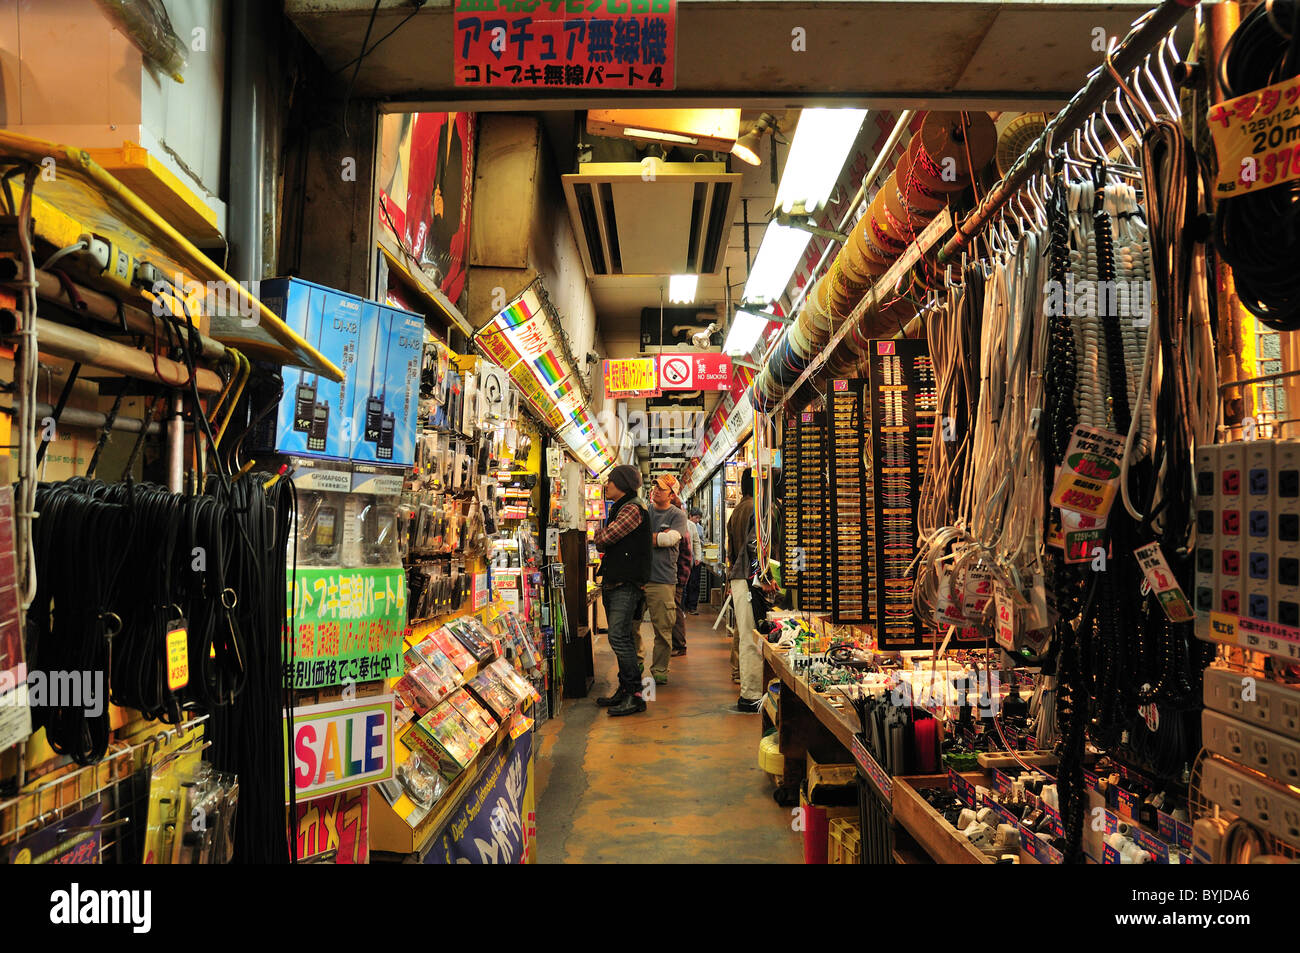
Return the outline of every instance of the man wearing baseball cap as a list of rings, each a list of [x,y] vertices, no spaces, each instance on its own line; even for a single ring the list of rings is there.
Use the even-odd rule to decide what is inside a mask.
[[[689,546],[687,520],[684,512],[672,503],[676,480],[670,476],[660,476],[657,480],[651,498],[653,504],[649,512],[653,549],[649,581],[646,585],[646,602],[654,631],[651,671],[657,684],[667,684],[669,661],[673,645],[673,634],[678,614],[677,591],[681,580],[680,550],[682,545]]]
[[[645,507],[637,495],[642,483],[640,471],[632,465],[620,465],[613,468],[603,491],[610,506],[605,525],[594,533],[593,542],[602,555],[598,572],[602,582],[602,598],[607,618],[609,644],[619,663],[618,689],[610,696],[597,698],[597,705],[608,707],[610,716],[622,716],[645,711],[646,707],[641,695],[641,668],[636,617],[651,570],[651,522]]]

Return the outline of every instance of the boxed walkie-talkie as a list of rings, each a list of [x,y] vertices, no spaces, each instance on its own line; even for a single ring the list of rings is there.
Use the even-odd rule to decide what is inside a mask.
[[[352,475],[349,468],[323,461],[292,457],[289,462],[298,498],[296,534],[297,538],[297,561],[299,565],[339,567],[346,565],[343,556],[347,509],[351,495]]]
[[[415,459],[415,437],[420,395],[420,379],[426,332],[423,317],[398,308],[366,302],[358,341],[357,390],[352,410],[353,459],[359,462],[373,462],[410,466]]]
[[[307,369],[287,367],[282,372],[284,387],[274,432],[262,431],[259,444],[283,454],[299,454],[346,459],[351,457],[355,435],[352,427],[354,366],[357,356],[357,337],[366,303],[360,298],[295,278],[275,278],[261,282],[261,298],[287,325],[347,375],[343,381],[333,382]]]

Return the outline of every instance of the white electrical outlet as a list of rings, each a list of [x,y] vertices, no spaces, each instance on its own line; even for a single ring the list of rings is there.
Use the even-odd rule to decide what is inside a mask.
[[[1220,668],[1212,667],[1206,670],[1204,677],[1203,700],[1207,708],[1235,716],[1248,723],[1290,738],[1300,740],[1300,686],[1286,685],[1263,678],[1247,676]]]
[[[1300,742],[1207,709],[1202,714],[1202,737],[1204,746],[1210,751],[1245,765],[1287,785],[1300,785]]]
[[[1201,793],[1207,799],[1222,806],[1263,830],[1270,831],[1277,837],[1294,847],[1300,847],[1300,796],[1218,758],[1205,759],[1201,775]]]

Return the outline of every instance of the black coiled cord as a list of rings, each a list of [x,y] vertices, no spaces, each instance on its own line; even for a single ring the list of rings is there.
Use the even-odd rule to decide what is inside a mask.
[[[1300,181],[1290,181],[1219,201],[1215,214],[1215,244],[1223,261],[1232,267],[1236,290],[1243,305],[1263,323],[1277,331],[1300,330],[1300,232]],[[1232,99],[1300,74],[1300,4],[1294,0],[1277,0],[1261,5],[1245,18],[1226,44],[1220,62],[1218,81],[1225,97]]]

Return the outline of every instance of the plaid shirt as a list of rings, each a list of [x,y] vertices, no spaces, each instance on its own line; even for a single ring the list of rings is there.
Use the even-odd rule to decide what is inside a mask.
[[[596,530],[593,535],[593,541],[597,548],[602,549],[614,542],[626,536],[639,526],[642,520],[642,512],[640,506],[630,504],[636,502],[634,498],[629,504],[622,507],[616,518],[605,526]]]

